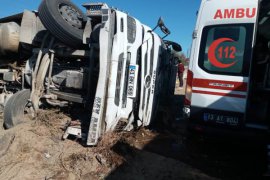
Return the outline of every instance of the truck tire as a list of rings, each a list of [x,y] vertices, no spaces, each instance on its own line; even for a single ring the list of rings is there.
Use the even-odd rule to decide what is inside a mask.
[[[84,15],[82,11],[75,5],[70,1],[68,0],[43,0],[39,7],[39,17],[41,21],[48,31],[49,31],[59,40],[69,46],[77,48],[83,45],[83,19]]]
[[[9,98],[4,108],[4,127],[7,129],[9,129],[23,122],[24,118],[24,111],[29,99],[30,99],[30,91],[29,89],[25,89],[18,92]]]

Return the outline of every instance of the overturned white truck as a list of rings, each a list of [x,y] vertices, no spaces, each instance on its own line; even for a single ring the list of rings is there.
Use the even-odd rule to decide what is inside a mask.
[[[86,15],[69,0],[43,0],[37,12],[31,11],[24,11],[23,13],[0,19],[0,86],[1,90],[0,101],[4,114],[4,128],[10,128],[24,121],[24,113],[35,114],[39,108],[59,107],[65,109],[69,108],[76,112],[74,119],[79,120],[79,125],[69,127],[67,133],[74,134],[86,139],[87,145],[96,145],[102,134],[108,131],[123,130],[131,130],[136,127],[149,126],[153,121],[162,103],[173,95],[176,73],[173,51],[181,51],[181,46],[173,42],[163,40],[150,28],[142,24],[136,19],[123,12],[109,7],[103,3],[88,3],[83,5],[87,11]],[[158,25],[166,35],[170,33],[160,18]]]

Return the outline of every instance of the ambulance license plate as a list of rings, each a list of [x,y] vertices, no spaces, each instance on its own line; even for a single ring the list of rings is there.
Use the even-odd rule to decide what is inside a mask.
[[[239,117],[223,115],[218,114],[204,113],[204,121],[207,122],[213,122],[217,124],[220,124],[234,126],[238,126],[239,124]]]

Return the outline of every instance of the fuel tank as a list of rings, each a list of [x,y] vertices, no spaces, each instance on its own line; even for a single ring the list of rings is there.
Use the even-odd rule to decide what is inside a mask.
[[[13,22],[8,22],[10,23],[0,23],[0,57],[12,55],[18,53],[19,44],[20,34],[20,27],[17,23]]]

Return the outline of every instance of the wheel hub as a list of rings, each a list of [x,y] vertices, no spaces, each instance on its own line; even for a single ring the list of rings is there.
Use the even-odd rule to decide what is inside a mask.
[[[61,4],[60,6],[59,4],[59,11],[62,17],[67,23],[76,28],[81,29],[82,29],[82,16],[76,9],[69,5],[65,4]]]

